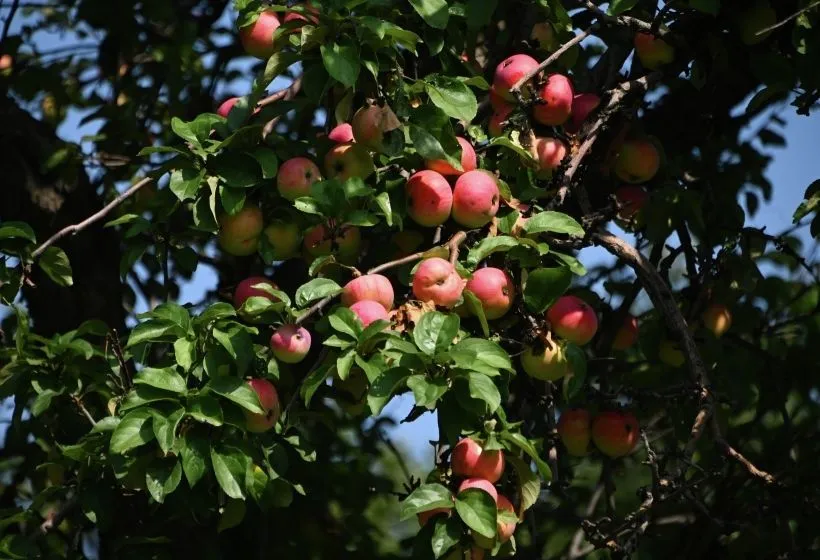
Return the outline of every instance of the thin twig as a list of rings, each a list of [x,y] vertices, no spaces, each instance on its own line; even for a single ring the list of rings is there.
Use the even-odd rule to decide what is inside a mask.
[[[762,29],[757,31],[756,35],[759,36],[769,32],[775,29],[784,25],[790,21],[798,17],[802,14],[816,7],[820,6],[820,0],[818,0],[813,3],[799,10],[793,14],[789,16],[783,20],[771,26]]]
[[[4,23],[4,27],[3,29],[2,36],[0,36],[0,43],[4,42],[8,37],[10,31],[11,25],[16,13],[20,6],[20,0],[14,0],[11,6],[7,17]]]
[[[70,396],[74,402],[80,410],[94,427],[97,423],[96,421],[84,405],[81,398],[75,395]]]
[[[560,58],[566,52],[571,48],[592,34],[597,25],[593,25],[588,28],[568,41],[543,61],[535,68],[520,78],[510,89],[510,93],[514,95],[518,94],[523,86],[534,77]]]
[[[302,82],[302,77],[300,76],[295,79],[291,85],[283,89],[260,101],[258,105],[260,108],[278,101],[283,100],[287,101],[292,99],[297,95],[301,88]],[[262,137],[265,138],[270,135],[281,118],[282,115],[275,117],[266,123],[262,132]]]

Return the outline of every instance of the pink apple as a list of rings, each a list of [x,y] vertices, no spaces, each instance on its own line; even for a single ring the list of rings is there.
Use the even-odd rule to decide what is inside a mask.
[[[452,308],[460,301],[466,281],[460,277],[452,264],[442,258],[434,257],[422,261],[415,273],[412,280],[412,289],[415,297],[422,301],[431,301],[439,306]]]
[[[557,335],[578,345],[585,345],[594,337],[598,326],[598,319],[592,307],[583,300],[575,296],[567,295],[559,298],[547,311],[547,317],[552,325],[552,329]]]
[[[501,112],[505,110],[510,110],[510,111],[514,108],[514,104],[508,101],[497,91],[495,87],[491,87],[489,91],[489,99],[491,106],[495,112]]]
[[[252,276],[240,281],[235,288],[233,301],[236,309],[241,308],[245,301],[251,297],[261,297],[266,298],[274,302],[279,301],[277,298],[263,289],[254,287],[254,286],[263,284],[275,290],[278,289],[276,285],[266,277],[258,276]]]
[[[258,207],[247,203],[240,211],[233,215],[223,214],[219,219],[218,243],[222,250],[234,256],[249,256],[257,251],[259,239],[264,227],[264,222],[262,212]]]
[[[512,279],[506,271],[492,267],[485,267],[475,271],[466,285],[466,289],[474,293],[481,303],[485,316],[488,320],[498,319],[507,313],[511,308],[516,296],[515,286]]]
[[[355,143],[336,144],[327,154],[324,161],[325,165],[325,169],[328,177],[335,178],[343,181],[352,177],[358,177],[366,179],[375,172],[375,168],[372,157],[366,148]]]
[[[296,200],[297,198],[310,195],[310,187],[314,183],[322,180],[321,173],[316,164],[309,159],[304,157],[294,157],[284,162],[279,168],[277,178],[277,187],[281,196],[290,201]]]
[[[505,466],[505,458],[502,450],[484,450],[476,441],[469,438],[462,438],[453,449],[451,457],[451,465],[453,472],[456,476],[487,479],[491,484],[497,482],[502,476]]]
[[[313,257],[327,256],[333,252],[341,262],[355,262],[358,258],[361,245],[361,233],[358,227],[346,225],[336,228],[331,222],[330,227],[335,230],[335,238],[331,239],[331,234],[325,224],[320,224],[307,231],[304,237],[303,245],[309,255]]]
[[[512,106],[506,106],[494,111],[489,120],[488,125],[488,131],[491,137],[498,137],[504,135],[504,126],[506,122],[513,110]]]
[[[637,340],[639,331],[637,318],[633,316],[629,315],[625,318],[623,325],[619,329],[616,334],[612,347],[615,350],[625,350],[631,347]]]
[[[258,19],[253,23],[240,29],[239,34],[241,44],[247,53],[252,56],[262,59],[266,59],[273,55],[276,51],[273,38],[274,33],[280,25],[279,19],[275,12],[271,10],[265,10],[259,14]]]
[[[285,16],[283,21],[286,23],[293,21],[299,21],[309,23],[314,25],[318,23],[318,17],[317,19],[318,12],[317,8],[313,6],[311,2],[305,2],[301,4],[296,4],[296,6],[303,6],[306,12],[311,15],[306,16],[299,12],[293,11],[288,11]],[[301,26],[293,28],[296,29],[301,29]]]
[[[217,110],[217,114],[227,119],[229,114],[239,99],[238,97],[233,97],[226,100],[221,104]]]
[[[503,543],[509,541],[515,531],[516,523],[504,523],[500,520],[497,521],[497,537],[499,541]],[[498,511],[507,511],[515,514],[515,509],[512,503],[504,495],[498,495],[497,502]]]
[[[382,148],[382,144],[386,127],[387,111],[381,106],[373,104],[374,105],[368,105],[357,110],[352,119],[351,123],[353,135],[357,143],[372,151],[380,151]]]
[[[616,200],[620,208],[617,213],[617,217],[622,220],[627,221],[633,219],[636,215],[645,205],[648,200],[649,196],[642,187],[629,185],[626,185],[618,188],[615,192]]]
[[[461,175],[456,182],[453,193],[453,202],[452,215],[454,220],[460,225],[471,228],[482,227],[491,221],[498,211],[501,197],[495,177],[489,172],[482,170],[474,170]]]
[[[356,302],[350,306],[350,310],[354,312],[361,321],[364,327],[366,327],[376,320],[389,320],[388,312],[382,304],[376,301],[368,300],[362,300]]]
[[[435,171],[423,170],[416,173],[409,178],[406,187],[408,202],[407,208],[409,216],[418,224],[427,227],[439,226],[448,220],[451,212],[453,197],[452,189],[445,177]]]
[[[349,123],[342,123],[333,128],[328,135],[328,138],[335,143],[350,143],[354,142],[354,139],[352,127]]]
[[[459,176],[466,172],[475,170],[477,165],[476,154],[471,144],[464,137],[456,137],[461,149],[461,157],[460,161],[462,172],[456,169],[445,160],[428,160],[426,163],[427,168],[443,175]]]
[[[296,325],[286,324],[275,331],[270,340],[270,344],[274,357],[281,362],[289,364],[293,364],[301,362],[309,352],[311,344],[311,337],[309,332],[305,329]]]
[[[368,274],[353,279],[345,285],[344,289],[341,295],[341,300],[342,304],[349,307],[360,301],[367,300],[375,301],[379,303],[387,310],[392,309],[394,301],[394,291],[390,280],[385,276],[378,274]]]
[[[530,72],[535,70],[539,65],[538,61],[528,55],[518,54],[509,57],[500,63],[495,70],[493,85],[496,93],[506,100],[511,101],[515,100],[514,96],[510,93],[510,89],[522,78]]]
[[[559,139],[548,137],[540,137],[536,139],[534,147],[537,155],[538,169],[536,174],[539,179],[548,179],[552,177],[554,170],[558,168],[568,153],[568,149],[565,143]]]
[[[250,379],[247,383],[256,394],[259,400],[260,405],[264,413],[255,413],[245,410],[246,424],[247,430],[254,433],[261,433],[269,430],[275,425],[279,418],[280,414],[280,405],[278,395],[274,386],[268,381],[264,379]]]
[[[492,497],[493,501],[497,503],[498,495],[496,488],[490,481],[482,478],[467,478],[458,486],[458,494],[468,489],[475,488],[481,490],[487,493]]]
[[[583,124],[591,113],[600,105],[601,99],[598,95],[591,93],[581,93],[575,95],[573,99],[570,119],[564,124],[564,128],[567,132],[574,133],[578,132]]]
[[[568,119],[571,113],[574,94],[572,84],[566,76],[559,74],[551,74],[540,89],[538,94],[540,102],[536,103],[533,108],[533,115],[536,121],[544,125],[556,126],[564,124]]]

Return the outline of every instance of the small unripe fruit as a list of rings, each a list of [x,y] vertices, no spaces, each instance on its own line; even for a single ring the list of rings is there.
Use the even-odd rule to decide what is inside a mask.
[[[350,306],[350,310],[354,312],[361,321],[364,326],[366,327],[376,320],[389,320],[389,316],[386,309],[378,302],[370,300],[361,300]]]
[[[571,373],[571,368],[563,347],[558,342],[548,338],[549,344],[545,344],[544,347],[537,350],[531,346],[526,347],[520,358],[522,367],[527,374],[536,379],[547,381],[555,381]]]
[[[482,490],[490,495],[495,503],[497,504],[498,494],[494,485],[486,479],[478,478],[467,478],[459,485],[458,492],[459,493],[469,489],[474,488]]]
[[[538,61],[528,55],[518,54],[509,57],[500,63],[497,67],[494,74],[493,87],[495,92],[504,99],[508,101],[515,101],[514,97],[510,92],[510,88],[514,85],[522,78],[530,72],[535,70],[539,65]]]
[[[649,33],[640,32],[635,35],[634,44],[636,53],[643,67],[650,70],[657,70],[662,66],[671,63],[674,59],[675,49],[665,41]]]
[[[635,446],[639,437],[639,428],[638,421],[632,413],[619,411],[606,411],[598,414],[594,419],[592,425],[592,439],[596,447],[605,455],[612,458],[622,457],[630,453]]]
[[[350,143],[354,142],[354,139],[352,127],[349,123],[342,123],[333,128],[328,135],[328,138],[335,143]]]
[[[703,313],[701,318],[705,327],[713,333],[716,337],[720,337],[730,328],[732,320],[732,315],[728,308],[724,305],[713,303],[708,306]]]
[[[502,476],[505,466],[505,458],[502,450],[483,450],[480,444],[469,438],[463,438],[454,446],[451,457],[451,465],[453,472],[456,476],[485,479],[492,483],[497,482]]]
[[[273,257],[274,261],[282,261],[294,257],[297,253],[302,240],[301,233],[295,223],[289,222],[273,222],[264,229],[264,234],[272,248]]]
[[[533,108],[533,116],[537,122],[551,126],[563,125],[569,118],[572,108],[574,93],[571,82],[566,76],[559,74],[551,74],[540,89],[538,95],[542,103],[536,103]]]
[[[507,313],[512,306],[516,295],[515,286],[511,277],[503,270],[492,267],[485,267],[474,272],[472,278],[466,283],[466,289],[474,293],[481,302],[485,317],[489,320],[498,319]]]
[[[240,29],[239,34],[240,40],[245,50],[249,55],[262,59],[266,59],[273,55],[276,51],[274,44],[273,37],[275,31],[280,26],[280,22],[275,12],[270,10],[265,10],[259,14],[258,19],[253,23]]]
[[[257,395],[262,409],[264,413],[255,413],[245,410],[246,423],[246,427],[249,432],[256,433],[262,433],[269,430],[275,425],[279,418],[280,414],[280,407],[278,395],[274,386],[268,381],[264,379],[250,379],[247,383]]]
[[[499,542],[503,543],[508,541],[513,536],[516,527],[516,523],[503,523],[500,519],[497,523],[497,537]],[[515,508],[508,498],[502,495],[498,495],[497,501],[498,511],[507,511],[515,514]]]
[[[613,342],[613,349],[622,351],[631,347],[636,341],[638,337],[638,322],[636,317],[629,315],[625,319],[623,324],[617,332]]]
[[[378,274],[368,274],[353,279],[346,284],[341,295],[341,301],[343,305],[349,307],[357,302],[365,300],[369,300],[378,302],[388,311],[393,308],[394,298],[394,291],[390,280],[385,276]]]
[[[430,160],[426,161],[426,167],[443,175],[458,176],[466,172],[471,171],[476,169],[477,165],[476,155],[473,147],[464,137],[456,137],[461,149],[460,163],[463,170],[460,171],[454,168],[451,164],[444,160]]]
[[[333,252],[342,262],[355,261],[358,257],[361,244],[361,233],[358,227],[352,226],[342,226],[335,231],[335,238],[331,239],[329,230],[323,223],[309,229],[305,235],[303,245],[310,256],[317,257],[329,255]]]
[[[584,456],[588,454],[588,448],[591,437],[591,425],[589,412],[583,409],[570,409],[562,412],[557,425],[557,432],[568,453],[573,456],[580,457]]]
[[[454,307],[460,300],[466,281],[460,277],[452,264],[445,260],[434,256],[421,262],[412,279],[412,289],[415,297],[422,301],[431,301],[440,307]]]
[[[681,367],[685,362],[685,357],[678,344],[671,340],[667,339],[664,339],[659,343],[658,354],[660,361],[667,365],[674,367]]]
[[[226,100],[221,104],[217,110],[217,114],[227,119],[229,114],[239,99],[238,97],[234,97]]]
[[[737,23],[743,43],[750,46],[762,42],[772,33],[772,29],[762,32],[765,29],[769,28],[777,23],[777,15],[775,11],[767,1],[763,0],[756,0],[738,15]]]
[[[598,319],[592,307],[580,298],[571,295],[561,297],[547,310],[547,317],[551,323],[553,332],[565,339],[579,345],[585,345],[594,337],[598,326]]]
[[[619,207],[617,216],[620,220],[627,221],[631,220],[642,210],[649,198],[648,194],[642,187],[631,185],[626,185],[618,188],[614,193]]]
[[[566,144],[562,141],[558,139],[549,137],[538,137],[535,142],[534,147],[537,157],[538,166],[537,177],[541,179],[548,179],[552,177],[554,170],[558,168],[567,155],[568,151]]]
[[[352,177],[359,177],[365,180],[376,171],[371,154],[364,147],[355,143],[337,144],[328,152],[325,158],[325,169],[328,177],[338,179],[343,181]]]
[[[659,151],[655,144],[647,139],[636,139],[625,142],[621,147],[615,162],[615,172],[618,177],[628,183],[641,183],[651,180],[658,172],[661,160]]]
[[[453,192],[453,199],[452,216],[457,223],[468,228],[476,228],[484,226],[491,221],[498,211],[501,198],[497,183],[492,174],[481,170],[474,170],[461,175],[456,182]]]
[[[262,232],[264,225],[262,212],[258,207],[247,203],[240,211],[233,215],[223,214],[219,220],[218,242],[223,251],[235,256],[249,256],[257,251],[259,238]]]
[[[537,42],[539,47],[544,50],[551,51],[555,50],[556,44],[554,29],[549,22],[540,22],[535,24],[531,30],[530,39]]]
[[[240,281],[235,288],[233,300],[236,309],[241,308],[245,301],[251,297],[261,297],[266,298],[274,302],[279,301],[276,297],[263,289],[254,287],[255,286],[264,284],[274,290],[278,289],[276,285],[266,277],[257,276],[253,276]]]
[[[432,227],[440,225],[447,221],[451,213],[453,198],[453,191],[445,177],[435,171],[423,170],[416,173],[409,178],[406,188],[408,200],[407,210],[409,215],[417,224],[427,227]]]
[[[301,362],[309,352],[311,344],[311,337],[309,332],[305,329],[296,325],[284,325],[275,331],[270,340],[270,346],[276,359],[284,363],[293,364]]]
[[[277,187],[280,194],[283,198],[292,201],[300,197],[309,196],[311,191],[311,185],[322,180],[321,173],[318,167],[310,159],[302,157],[295,157],[284,162],[279,168],[277,178]]]
[[[591,93],[580,93],[573,97],[570,119],[564,124],[564,128],[567,132],[574,133],[578,132],[583,124],[591,113],[600,105],[601,99],[598,95]]]

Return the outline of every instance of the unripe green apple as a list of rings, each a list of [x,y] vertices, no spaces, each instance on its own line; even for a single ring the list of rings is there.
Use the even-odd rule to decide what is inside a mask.
[[[674,59],[675,49],[664,40],[656,37],[650,33],[639,32],[635,36],[634,41],[635,51],[643,67],[650,70],[657,70],[662,66],[671,63]]]
[[[233,215],[223,214],[219,220],[218,242],[223,251],[235,256],[247,256],[257,252],[258,242],[264,226],[262,213],[258,206],[246,203],[240,211]]]
[[[716,337],[720,337],[731,327],[732,319],[731,313],[726,306],[718,303],[711,303],[704,311],[701,318],[705,327],[713,333]]]
[[[292,222],[286,222],[278,221],[270,224],[264,229],[264,233],[273,251],[273,257],[275,261],[284,261],[297,255],[302,241],[301,233],[297,225]]]
[[[343,181],[352,177],[359,177],[363,179],[367,178],[375,172],[375,168],[371,154],[364,147],[354,143],[348,143],[335,145],[327,154],[325,158],[325,169],[328,177],[338,179]]]
[[[531,346],[526,347],[520,358],[522,367],[527,374],[536,379],[547,381],[555,381],[571,373],[571,368],[562,345],[548,337],[549,344],[537,350]]]
[[[685,356],[676,342],[668,339],[664,339],[659,343],[658,354],[660,361],[667,365],[674,367],[681,367],[685,362]]]

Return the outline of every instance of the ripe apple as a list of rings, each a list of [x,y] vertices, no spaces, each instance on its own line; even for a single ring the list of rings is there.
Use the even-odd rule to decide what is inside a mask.
[[[319,13],[317,8],[312,5],[310,1],[294,5],[304,7],[306,12],[311,15],[306,16],[302,13],[294,11],[288,11],[285,16],[283,21],[286,23],[293,21],[299,21],[309,23],[314,25],[318,23],[318,18],[316,17]],[[297,30],[301,29],[301,26],[293,28]]]
[[[443,175],[458,176],[469,171],[475,170],[477,166],[476,154],[472,145],[464,137],[456,137],[461,149],[461,154],[460,163],[463,171],[458,170],[445,160],[430,160],[426,161],[426,167]]]
[[[266,59],[273,55],[276,51],[273,38],[274,33],[280,25],[279,19],[275,12],[271,10],[265,10],[260,13],[258,19],[251,24],[240,29],[239,33],[240,41],[243,47],[248,54],[257,58]]]
[[[497,537],[500,543],[507,542],[511,538],[515,531],[516,523],[503,523],[500,519],[497,523]],[[515,509],[512,503],[504,496],[499,494],[497,499],[498,509],[500,511],[507,511],[515,514]]]
[[[412,280],[412,289],[415,297],[422,301],[431,301],[439,306],[452,308],[460,301],[466,281],[460,277],[452,264],[442,258],[434,257],[423,260],[417,269]]]
[[[563,411],[560,416],[557,426],[557,432],[569,455],[580,457],[584,456],[588,454],[588,448],[591,436],[590,417],[589,412],[583,409],[569,409]]]
[[[572,108],[574,93],[570,80],[562,74],[551,74],[538,93],[540,102],[535,104],[533,108],[533,116],[537,122],[545,125],[556,126],[564,124],[569,118]]]
[[[297,198],[310,195],[310,188],[312,184],[322,180],[321,173],[316,164],[309,159],[304,157],[294,157],[286,161],[279,167],[277,178],[277,187],[281,196],[290,201],[296,200]]]
[[[517,54],[509,57],[500,63],[496,68],[493,81],[493,87],[496,93],[504,99],[508,101],[514,101],[515,97],[510,93],[510,89],[522,78],[530,72],[535,70],[539,65],[538,61],[528,55],[522,54]]]
[[[353,135],[356,143],[360,144],[366,148],[373,151],[381,151],[383,146],[383,138],[388,124],[387,120],[389,115],[388,110],[378,105],[374,104],[359,108],[354,115],[351,122]]]
[[[486,267],[474,271],[472,278],[466,283],[466,289],[474,293],[481,302],[485,317],[489,320],[498,319],[507,313],[511,308],[516,295],[515,286],[512,279],[506,271],[492,267]]]
[[[479,443],[469,438],[463,438],[454,446],[451,456],[451,467],[455,476],[486,479],[491,483],[497,482],[502,476],[505,466],[505,458],[502,450],[484,450]]]
[[[527,374],[536,379],[547,381],[555,381],[563,377],[571,372],[571,368],[568,360],[565,354],[563,346],[548,337],[549,344],[537,350],[531,346],[526,347],[520,358],[522,367]]]
[[[659,170],[661,161],[659,149],[649,138],[629,140],[623,143],[616,157],[615,166],[615,172],[618,177],[628,183],[636,184],[651,180]]]
[[[553,28],[549,22],[540,22],[533,25],[530,36],[530,39],[537,42],[540,48],[547,51],[553,51],[556,47],[555,33]]]
[[[631,347],[637,340],[639,331],[637,318],[629,314],[625,319],[623,324],[617,332],[613,342],[612,348],[615,350],[625,350]]]
[[[351,124],[347,123],[341,123],[332,129],[328,135],[328,138],[335,143],[350,143],[354,142],[353,130]]]
[[[251,297],[263,297],[275,302],[279,300],[276,297],[261,288],[256,288],[253,286],[264,284],[275,290],[279,289],[276,285],[266,277],[258,276],[252,276],[240,281],[235,288],[233,300],[236,309],[241,308],[245,301]]]
[[[258,241],[264,226],[262,211],[256,205],[246,204],[240,211],[233,215],[223,214],[219,220],[218,242],[223,251],[234,256],[247,256],[256,252],[258,247]]]
[[[559,336],[574,343],[582,346],[588,343],[594,336],[598,327],[598,320],[593,308],[583,300],[575,296],[567,295],[559,298],[547,311],[547,317],[552,326],[552,330]]]
[[[233,108],[239,99],[238,97],[233,97],[224,101],[217,109],[217,113],[224,118],[228,118],[229,113]]]
[[[270,340],[270,344],[274,357],[281,362],[289,364],[294,364],[303,361],[310,349],[311,343],[311,337],[309,332],[305,329],[296,325],[286,324],[275,331]]]
[[[294,257],[297,253],[302,240],[300,231],[296,224],[291,222],[276,221],[267,226],[263,232],[267,239],[273,250],[273,257],[275,261],[282,261]]]
[[[506,109],[511,110],[514,108],[514,104],[510,102],[497,91],[495,87],[491,87],[489,91],[489,98],[491,106],[495,112],[500,112]]]
[[[418,521],[420,526],[424,526],[430,519],[440,514],[444,514],[449,517],[452,511],[452,508],[445,508],[436,508],[426,511],[422,512],[417,515]]]
[[[512,106],[505,106],[494,111],[488,122],[488,131],[491,137],[498,137],[504,135],[504,126],[506,122],[513,110]]]
[[[764,29],[771,27],[777,23],[777,15],[775,11],[766,0],[755,0],[753,3],[740,13],[737,19],[737,23],[743,44],[750,46],[762,42],[774,31],[770,30],[760,33]]]
[[[389,320],[389,316],[384,306],[380,302],[369,300],[361,300],[354,303],[350,306],[350,310],[360,319],[364,327],[366,327],[376,320]]]
[[[345,225],[337,228],[331,223],[329,227],[335,231],[335,239],[330,239],[331,234],[325,224],[320,224],[307,231],[304,237],[303,246],[311,257],[329,256],[333,251],[341,262],[356,262],[361,245],[361,233],[358,227]]]
[[[612,458],[623,457],[632,451],[639,437],[639,428],[638,421],[632,413],[621,411],[605,411],[598,414],[592,422],[592,439],[596,447],[605,455]]]
[[[676,342],[668,339],[664,339],[659,343],[658,352],[658,356],[661,362],[672,367],[681,367],[685,362],[685,356]]]
[[[727,307],[721,304],[715,303],[711,303],[704,311],[701,317],[705,327],[713,333],[716,337],[720,337],[730,328],[732,321],[732,317],[731,313]]]
[[[14,65],[14,59],[12,55],[8,54],[2,54],[0,57],[0,74],[5,76],[10,75]]]
[[[559,139],[548,137],[540,137],[535,140],[534,148],[536,153],[538,164],[538,170],[536,174],[539,179],[548,179],[552,177],[554,170],[558,168],[568,153],[568,149],[565,143]]]
[[[394,298],[394,291],[390,280],[385,276],[378,274],[368,274],[353,279],[345,285],[341,297],[342,304],[349,307],[357,302],[365,300],[375,301],[381,304],[385,310],[389,310],[393,308]]]
[[[570,118],[564,125],[564,129],[568,132],[573,133],[577,133],[590,114],[600,105],[601,99],[598,95],[591,93],[581,93],[574,95],[573,99]]]
[[[488,480],[481,478],[467,478],[459,485],[457,494],[469,489],[476,488],[484,491],[490,495],[495,503],[497,504],[498,494],[494,485]]]
[[[616,200],[620,208],[616,214],[619,219],[627,222],[632,220],[642,209],[648,200],[649,196],[645,189],[639,186],[629,185],[625,185],[616,189],[615,193]]]
[[[280,407],[278,395],[274,386],[268,381],[264,379],[250,379],[247,383],[257,395],[262,409],[264,413],[255,413],[245,410],[246,424],[247,430],[253,433],[262,433],[272,428],[278,420],[280,415]]]
[[[367,178],[375,172],[375,168],[372,157],[366,148],[355,143],[345,143],[336,145],[327,154],[324,161],[325,165],[325,169],[328,177],[335,178],[343,181],[352,177],[359,177],[363,179]]]
[[[635,51],[643,67],[650,70],[657,70],[662,66],[671,63],[674,59],[675,49],[664,40],[656,37],[650,33],[637,32],[635,36],[634,41]]]
[[[489,223],[498,211],[501,197],[496,181],[493,175],[483,170],[475,170],[464,173],[457,179],[453,192],[452,217],[460,225],[471,228],[479,228]]]
[[[422,170],[412,175],[407,181],[406,190],[408,200],[407,207],[408,214],[417,224],[427,227],[432,227],[440,225],[447,221],[451,213],[453,198],[453,192],[446,178],[438,172],[430,170]]]

